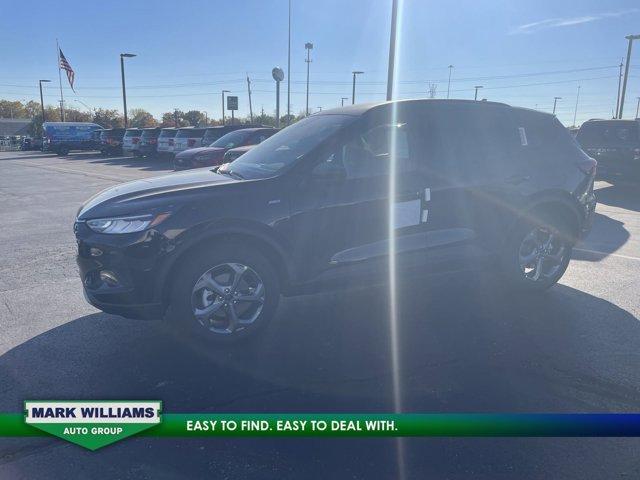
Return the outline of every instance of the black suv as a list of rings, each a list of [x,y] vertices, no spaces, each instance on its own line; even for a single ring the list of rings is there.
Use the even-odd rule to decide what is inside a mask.
[[[626,178],[633,177],[640,178],[640,120],[619,120],[590,120],[583,123],[577,133],[576,138],[578,142],[587,153],[597,159],[599,164],[599,173],[605,177],[611,177],[622,176]]]
[[[105,129],[100,131],[100,150],[103,155],[117,155],[122,153],[122,143],[125,132],[125,128],[115,128],[111,129]]]
[[[567,268],[575,241],[588,231],[595,206],[593,190],[596,162],[585,154],[553,115],[497,103],[453,100],[413,100],[345,107],[313,115],[282,130],[231,163],[216,169],[204,168],[118,185],[94,196],[79,211],[75,224],[80,272],[87,300],[101,310],[130,317],[168,318],[194,334],[194,340],[227,341],[243,337],[263,327],[275,313],[280,295],[292,295],[347,283],[359,286],[388,278],[391,263],[398,275],[434,273],[489,264],[506,279],[510,286],[526,290],[542,290],[556,283]]]

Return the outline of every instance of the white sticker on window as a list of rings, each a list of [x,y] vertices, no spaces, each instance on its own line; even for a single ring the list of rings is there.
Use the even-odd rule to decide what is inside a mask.
[[[400,202],[396,202],[394,206],[394,229],[397,229],[420,224],[421,208],[421,201],[417,199],[415,200]]]
[[[520,127],[518,128],[520,137],[521,144],[522,146],[526,146],[528,145],[525,128],[524,127]]]
[[[425,199],[424,197],[425,202],[431,201],[430,200],[430,188],[425,188],[424,193]]]

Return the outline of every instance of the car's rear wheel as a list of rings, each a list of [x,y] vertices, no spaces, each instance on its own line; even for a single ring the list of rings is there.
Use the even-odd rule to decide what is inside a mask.
[[[557,283],[567,269],[571,256],[573,244],[573,240],[569,230],[563,221],[547,215],[539,217],[536,221],[523,221],[514,230],[508,240],[503,258],[503,270],[509,285],[520,290],[538,291],[546,289]]]
[[[70,150],[69,149],[67,146],[59,146],[57,150],[57,154],[60,156],[64,156],[68,155]]]
[[[196,343],[231,343],[255,335],[265,327],[274,315],[279,301],[280,289],[277,275],[275,269],[263,255],[245,246],[234,246],[225,244],[216,247],[213,251],[201,249],[186,261],[174,281],[172,301],[169,311],[174,323]]]

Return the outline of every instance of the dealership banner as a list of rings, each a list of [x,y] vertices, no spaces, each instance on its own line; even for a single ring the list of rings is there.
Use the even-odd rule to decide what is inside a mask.
[[[162,437],[405,437],[415,436],[449,437],[640,437],[640,414],[478,414],[474,413],[380,414],[347,413],[333,414],[300,414],[170,413],[161,412],[162,401],[39,401],[26,401],[24,415],[7,413],[0,414],[0,437],[20,437],[53,435],[86,448],[94,450],[131,436]]]

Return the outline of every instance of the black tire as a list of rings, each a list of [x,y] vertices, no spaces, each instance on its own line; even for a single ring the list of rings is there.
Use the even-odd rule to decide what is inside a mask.
[[[68,155],[70,150],[69,149],[67,146],[62,146],[58,147],[57,151],[56,151],[59,156],[66,156]]]
[[[501,268],[506,286],[510,289],[527,292],[534,292],[546,290],[558,282],[567,269],[571,256],[574,240],[570,229],[565,221],[553,215],[545,214],[539,214],[535,220],[521,220],[509,235],[504,248],[501,260]],[[527,250],[525,242],[537,229],[542,235],[549,234],[553,235],[558,245],[551,251],[542,265],[547,265],[549,276],[542,274],[536,279],[534,270],[527,272],[525,267],[521,266],[521,249]],[[560,255],[560,246],[564,249]],[[562,258],[556,263],[558,257]]]
[[[264,330],[275,314],[278,305],[280,294],[280,287],[277,272],[271,263],[259,252],[244,245],[226,243],[196,250],[183,264],[173,281],[173,288],[171,294],[171,303],[167,312],[168,320],[191,342],[200,347],[215,344],[231,344],[239,341],[257,337],[260,332]],[[262,308],[257,317],[253,322],[238,329],[231,333],[221,333],[215,332],[204,326],[197,320],[193,311],[192,294],[197,281],[207,272],[213,268],[228,263],[237,263],[248,267],[262,280],[264,287],[264,301]]]

